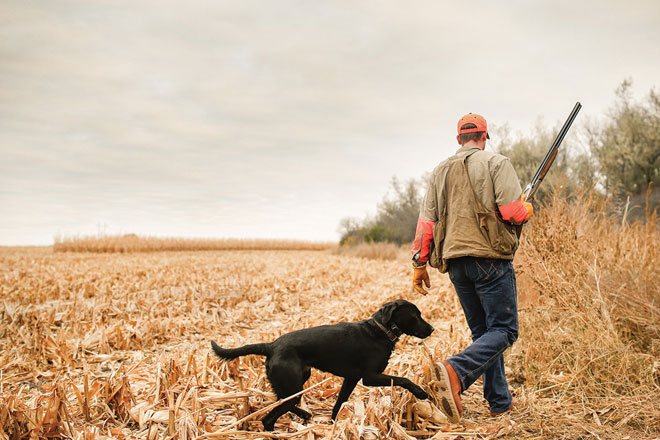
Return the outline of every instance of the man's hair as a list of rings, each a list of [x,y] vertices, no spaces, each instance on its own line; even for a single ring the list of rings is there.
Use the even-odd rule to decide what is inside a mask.
[[[485,132],[481,131],[479,132],[465,133],[459,134],[459,141],[461,145],[463,145],[473,140],[478,142],[484,133]],[[461,129],[470,129],[477,128],[476,124],[471,123],[467,123],[463,125],[462,124]]]

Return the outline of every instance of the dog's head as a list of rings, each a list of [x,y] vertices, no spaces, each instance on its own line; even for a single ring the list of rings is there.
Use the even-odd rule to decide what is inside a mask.
[[[426,338],[433,332],[434,328],[421,317],[421,313],[417,307],[412,303],[401,299],[385,304],[372,316],[387,328],[390,328],[393,322],[403,333],[420,338]]]

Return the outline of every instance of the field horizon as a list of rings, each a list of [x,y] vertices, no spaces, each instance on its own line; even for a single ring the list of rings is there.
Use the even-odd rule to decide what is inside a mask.
[[[116,253],[171,251],[197,251],[220,250],[324,250],[338,246],[335,242],[288,239],[232,238],[196,238],[144,236],[132,234],[126,234],[110,235],[102,234],[83,236],[56,237],[52,246],[54,252],[101,252]]]

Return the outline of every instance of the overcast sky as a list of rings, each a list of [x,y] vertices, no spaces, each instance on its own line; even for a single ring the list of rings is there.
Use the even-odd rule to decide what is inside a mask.
[[[550,126],[564,120],[578,99],[584,106],[579,119],[599,118],[614,101],[614,89],[627,77],[639,97],[660,84],[660,1],[311,1],[54,1],[0,0],[0,244],[51,244],[55,235],[134,233],[154,236],[282,238],[336,241],[339,219],[373,214],[393,175],[403,179],[420,176],[456,149],[455,122],[466,112],[482,113],[493,128],[508,123],[513,131],[529,132],[539,117]]]

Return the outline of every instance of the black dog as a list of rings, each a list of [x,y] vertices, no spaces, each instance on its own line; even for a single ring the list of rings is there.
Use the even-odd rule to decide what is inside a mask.
[[[332,420],[336,418],[341,406],[348,398],[361,378],[364,386],[387,386],[391,384],[405,388],[421,400],[429,397],[422,388],[406,378],[381,374],[387,365],[396,342],[402,333],[422,338],[428,337],[434,330],[432,326],[422,319],[419,309],[413,304],[404,300],[397,300],[386,304],[373,315],[371,319],[357,322],[343,322],[333,325],[325,325],[296,331],[282,335],[273,342],[248,345],[239,348],[225,349],[212,342],[212,347],[217,356],[226,360],[249,354],[265,355],[267,376],[278,398],[282,399],[301,391],[313,367],[345,378],[332,412]],[[278,418],[290,411],[307,421],[312,415],[297,407],[300,396],[279,405],[262,419],[263,427],[271,432]]]

